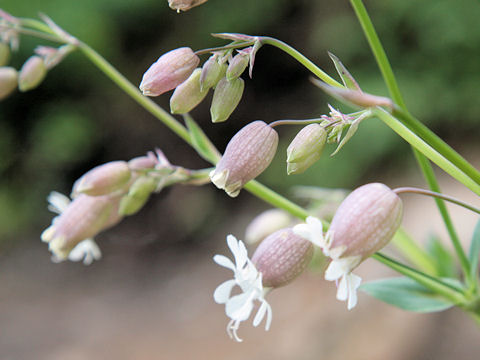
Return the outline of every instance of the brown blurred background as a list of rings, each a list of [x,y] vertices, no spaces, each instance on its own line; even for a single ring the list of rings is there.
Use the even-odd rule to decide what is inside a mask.
[[[225,235],[231,233],[242,239],[247,222],[268,206],[244,191],[234,201],[212,186],[170,188],[153,197],[142,211],[97,238],[104,259],[87,267],[77,263],[53,264],[38,235],[52,221],[44,200],[51,190],[68,193],[74,180],[89,169],[107,161],[137,157],[159,145],[173,163],[194,169],[208,165],[153,117],[130,100],[79,53],[74,53],[53,70],[37,90],[12,96],[0,104],[0,359],[8,359],[348,359],[477,359],[480,352],[480,332],[466,315],[456,310],[427,315],[407,313],[362,294],[356,309],[347,312],[345,304],[335,301],[335,286],[322,280],[321,274],[309,272],[292,284],[268,295],[275,315],[269,333],[245,323],[240,327],[241,345],[230,341],[224,331],[227,321],[223,307],[212,302],[213,289],[232,274],[212,263],[214,253],[227,254]],[[348,1],[211,0],[187,13],[177,14],[162,0],[85,0],[77,3],[57,0],[2,0],[1,7],[15,15],[35,17],[39,11],[49,14],[60,26],[96,48],[136,85],[145,70],[160,54],[177,47],[205,48],[223,44],[208,35],[213,32],[237,32],[273,36],[291,44],[333,75],[335,70],[326,53],[327,49],[339,56],[366,91],[386,95],[386,90]],[[399,78],[400,86],[411,110],[479,169],[478,116],[478,84],[480,80],[480,3],[474,0],[392,1],[365,1]],[[424,186],[408,146],[377,119],[365,122],[350,143],[335,158],[329,158],[330,147],[321,161],[302,175],[286,177],[284,152],[296,129],[280,129],[281,144],[274,162],[260,180],[291,198],[291,186],[296,184],[349,189],[370,181],[380,181],[392,186]],[[326,113],[329,100],[309,82],[309,73],[296,62],[275,48],[263,47],[257,55],[253,80],[247,79],[243,100],[228,122],[212,126],[209,120],[209,98],[191,113],[221,150],[240,127],[257,118],[268,122],[284,118],[310,118]],[[404,227],[423,244],[432,233],[449,243],[432,200],[406,196]],[[451,206],[459,234],[467,247],[477,217]],[[477,197],[439,172],[444,192],[480,205]],[[358,270],[365,281],[395,275],[371,259]],[[20,51],[13,56],[12,65],[18,69],[39,41],[23,37]],[[155,100],[168,109],[168,95]]]

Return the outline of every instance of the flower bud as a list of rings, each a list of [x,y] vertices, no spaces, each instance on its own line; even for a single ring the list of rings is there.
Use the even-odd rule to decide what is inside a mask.
[[[168,0],[169,6],[172,9],[177,11],[178,12],[182,11],[186,11],[194,7],[202,4],[206,2],[208,0]]]
[[[238,54],[233,57],[233,58],[230,62],[226,73],[226,77],[228,81],[231,81],[240,76],[244,71],[248,65],[249,61],[249,54],[245,53],[238,53]]]
[[[212,121],[214,123],[226,121],[240,102],[244,88],[244,83],[243,79],[239,78],[229,81],[225,78],[222,78],[218,83],[215,89],[210,110]]]
[[[280,229],[287,227],[291,223],[291,219],[288,213],[283,210],[279,209],[270,209],[263,212],[253,219],[246,229],[245,236],[245,241],[250,244],[255,244],[261,241],[269,235]]]
[[[152,169],[158,164],[158,160],[152,152],[150,152],[145,156],[137,157],[132,159],[128,161],[128,167],[133,171],[143,171],[147,170]]]
[[[287,149],[287,171],[288,175],[302,173],[318,160],[320,157],[326,142],[327,133],[321,125],[317,124],[310,124],[302,129],[296,136]]]
[[[145,96],[158,96],[166,92],[175,88],[182,83],[188,78],[198,65],[200,61],[199,57],[188,47],[183,47],[170,51],[163,55],[153,64],[150,67],[143,76],[142,81],[139,87]]]
[[[340,249],[342,258],[347,257],[359,256],[361,261],[369,257],[374,253],[384,247],[392,238],[400,225],[402,217],[402,203],[397,194],[384,184],[376,183],[372,183],[360,187],[355,190],[342,202],[335,215],[330,226],[329,231],[333,238],[330,247],[332,249]]]
[[[131,171],[126,161],[114,161],[96,167],[87,172],[79,179],[75,183],[73,187],[72,194],[73,197],[80,193],[84,193],[91,196],[107,195],[123,188],[131,178]]]
[[[239,193],[244,184],[253,179],[263,172],[272,161],[276,151],[278,143],[278,136],[277,132],[263,121],[256,121],[247,125],[243,128],[232,138],[228,144],[224,154],[214,170],[210,174],[211,181],[219,188],[225,190],[229,196],[236,197]]]
[[[0,100],[1,100],[7,97],[16,89],[18,82],[18,76],[17,72],[14,68],[10,67],[0,67]]]
[[[189,112],[193,109],[204,99],[208,92],[208,88],[201,89],[200,82],[200,78],[202,70],[198,67],[190,76],[187,80],[178,86],[175,90],[170,100],[170,110],[172,114],[183,114]]]
[[[143,207],[148,200],[152,192],[155,191],[157,185],[157,181],[153,178],[145,176],[142,176],[135,181],[131,187],[127,195],[123,196],[120,202],[119,213],[126,216],[135,214]]]
[[[205,62],[202,68],[202,71],[200,79],[200,83],[201,89],[215,88],[219,81],[225,76],[227,69],[227,64],[219,62],[218,55],[214,54]]]
[[[313,255],[313,246],[311,242],[298,235],[294,234],[291,228],[285,228],[275,232],[262,241],[256,250],[252,258],[253,263],[262,274],[262,283],[264,287],[271,287],[275,288],[287,285],[302,273],[309,263]]]
[[[18,83],[18,87],[20,91],[25,92],[33,89],[40,85],[44,79],[47,73],[47,69],[44,61],[41,57],[37,56],[31,56],[24,64],[21,69],[19,73]]]
[[[5,43],[0,41],[0,67],[4,66],[9,63],[8,62],[10,58],[10,47]]]
[[[49,243],[49,248],[58,259],[65,260],[68,256],[71,250],[80,242],[88,238],[92,238],[100,232],[118,223],[122,218],[118,213],[119,197],[103,196],[97,196],[93,197],[81,193],[77,198],[73,200],[59,216],[55,218],[51,226],[44,231],[41,236],[42,241]]]

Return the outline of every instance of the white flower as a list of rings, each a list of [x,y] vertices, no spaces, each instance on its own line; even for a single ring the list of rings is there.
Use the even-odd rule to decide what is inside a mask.
[[[101,252],[98,246],[92,238],[87,238],[78,243],[71,251],[68,256],[68,260],[76,262],[83,260],[84,265],[90,265],[95,260],[100,260],[102,256]],[[49,203],[48,208],[51,211],[60,214],[64,211],[71,202],[68,197],[58,192],[52,191],[49,195],[47,199]],[[51,260],[56,263],[63,261],[63,260],[52,254]],[[55,223],[56,216],[52,222]]]
[[[361,278],[351,272],[361,262],[361,256],[356,256],[340,257],[346,250],[346,246],[340,246],[335,248],[331,248],[333,241],[334,233],[329,231],[324,237],[323,232],[322,222],[317,218],[310,216],[306,220],[306,224],[298,224],[293,229],[294,233],[308,240],[321,248],[324,254],[332,259],[325,273],[325,279],[329,281],[337,281],[337,299],[343,301],[347,301],[347,306],[348,310],[352,309],[357,304],[357,296],[356,292],[361,282]]]
[[[272,318],[272,311],[270,306],[264,298],[269,289],[262,286],[262,275],[248,257],[247,251],[243,242],[237,239],[232,235],[227,235],[227,243],[234,257],[235,264],[228,258],[222,255],[215,255],[213,259],[216,263],[233,271],[234,275],[234,279],[228,280],[218,286],[214,293],[214,301],[220,304],[225,304],[226,315],[231,319],[227,326],[227,332],[229,336],[239,342],[243,341],[237,336],[237,331],[241,322],[247,320],[250,316],[253,309],[255,300],[258,300],[261,304],[253,321],[253,326],[258,326],[266,314],[265,331],[269,329]],[[236,286],[240,287],[242,294],[231,296],[232,289]]]

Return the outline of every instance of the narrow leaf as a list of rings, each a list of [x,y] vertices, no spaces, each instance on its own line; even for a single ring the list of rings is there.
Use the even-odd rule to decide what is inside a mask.
[[[479,220],[474,230],[473,236],[471,242],[469,254],[469,256],[471,267],[471,273],[473,276],[473,280],[476,282],[478,278],[479,269],[478,268],[480,253],[480,220]]]
[[[428,241],[427,246],[427,251],[431,256],[432,259],[434,259],[436,270],[436,275],[443,277],[454,277],[456,273],[456,267],[454,258],[449,250],[445,248],[440,239],[435,236],[431,236]]]
[[[338,57],[333,54],[329,52],[328,53],[329,56],[333,62],[338,73],[341,78],[344,85],[349,89],[361,91],[360,87],[354,78],[339,59]]]
[[[419,284],[413,280],[405,277],[398,277],[394,278],[389,278],[363,284],[360,289],[372,296],[384,302],[408,311],[424,313],[443,311],[453,306],[453,304],[435,294],[428,289]]]
[[[187,114],[184,114],[184,119],[187,127],[194,147],[201,157],[210,162],[214,164],[217,162],[221,155],[205,134],[203,131],[193,119],[192,117]]]

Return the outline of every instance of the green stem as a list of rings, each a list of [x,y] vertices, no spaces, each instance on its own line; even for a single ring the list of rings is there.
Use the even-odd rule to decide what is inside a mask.
[[[458,255],[462,269],[468,282],[471,282],[471,278],[469,261],[459,239],[450,216],[447,210],[445,202],[435,198],[435,201],[443,220],[455,250]],[[429,161],[424,157],[415,152],[415,156],[419,165],[422,169],[426,180],[431,190],[439,193],[441,191],[435,177]]]
[[[99,54],[89,46],[80,41],[79,48],[93,64],[97,66],[100,70],[140,105],[161,121],[177,135],[190,145],[192,145],[191,139],[188,130],[182,125],[172,116],[149,98],[145,96],[117,70]]]
[[[397,232],[392,240],[392,244],[407,258],[409,262],[424,272],[431,275],[437,275],[437,267],[434,261],[430,255],[423,250],[408,234],[402,227]]]
[[[271,127],[287,125],[306,125],[310,124],[323,122],[325,119],[321,118],[315,118],[313,119],[306,119],[302,120],[288,119],[277,120],[268,124]]]
[[[442,295],[447,299],[458,305],[464,304],[466,300],[463,294],[463,290],[452,285],[444,282],[441,280],[425,274],[402,264],[380,253],[375,253],[372,257],[387,266],[406,276],[411,278],[421,284],[435,292]]]
[[[335,87],[339,87],[343,88],[343,85],[338,82],[322,70],[306,57],[298,51],[289,45],[277,39],[269,37],[262,37],[264,36],[258,38],[262,44],[266,44],[274,46],[280,49],[288,54],[294,58],[310,71],[316,76],[326,83],[330,85]]]

